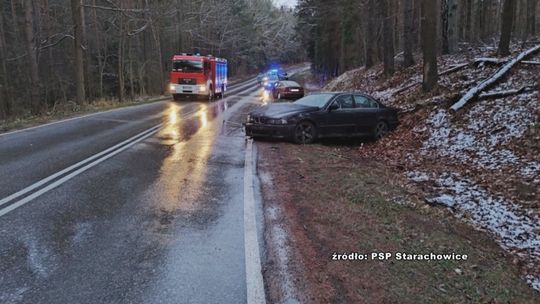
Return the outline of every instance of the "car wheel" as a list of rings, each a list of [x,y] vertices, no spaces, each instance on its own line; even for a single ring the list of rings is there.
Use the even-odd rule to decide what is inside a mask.
[[[375,129],[373,138],[374,137],[375,139],[379,139],[382,138],[387,132],[388,134],[388,124],[384,121],[379,121],[376,126]]]
[[[296,126],[294,132],[294,142],[298,144],[310,144],[314,142],[316,138],[317,134],[317,132],[316,128],[314,124],[308,121],[300,121]]]
[[[173,94],[173,99],[176,101],[180,101],[181,99],[181,95],[179,94]]]

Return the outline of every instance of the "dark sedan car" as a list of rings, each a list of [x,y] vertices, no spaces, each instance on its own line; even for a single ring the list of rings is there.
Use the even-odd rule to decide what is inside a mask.
[[[265,105],[251,112],[248,116],[245,125],[246,135],[254,137],[271,137],[292,139],[295,143],[311,143],[319,138],[338,137],[367,136],[379,138],[389,131],[395,129],[398,124],[397,109],[387,107],[370,96],[358,93],[342,93],[320,93],[309,95],[292,103],[280,103]]]
[[[285,99],[296,100],[300,98],[304,97],[304,90],[302,86],[296,82],[287,80],[283,81],[280,81],[275,84],[272,93],[274,99]]]

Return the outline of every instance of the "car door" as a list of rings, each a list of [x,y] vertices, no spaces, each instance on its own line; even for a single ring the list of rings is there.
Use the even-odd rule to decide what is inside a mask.
[[[379,112],[379,107],[377,102],[366,96],[362,95],[354,95],[355,104],[356,108],[355,114],[356,128],[358,134],[367,135],[371,134],[377,124]]]
[[[337,109],[329,110],[326,114],[325,125],[321,126],[321,133],[325,136],[346,136],[353,135],[356,131],[355,106],[353,95],[341,95],[335,98],[332,103],[333,104],[337,105]]]

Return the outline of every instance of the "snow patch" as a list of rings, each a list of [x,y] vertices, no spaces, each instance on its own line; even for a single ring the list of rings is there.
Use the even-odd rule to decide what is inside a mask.
[[[443,109],[438,109],[431,114],[426,123],[430,136],[423,144],[422,151],[424,155],[433,150],[440,155],[466,163],[475,163],[486,169],[497,170],[507,167],[517,167],[517,173],[526,178],[540,176],[540,164],[518,156],[503,146],[514,139],[522,136],[537,120],[534,109],[540,106],[540,102],[535,99],[520,99],[516,102],[506,102],[502,100],[480,102],[466,113],[465,117],[459,124],[451,120],[452,116],[449,112]]]
[[[445,173],[439,176],[432,176],[431,180],[435,182],[439,195],[431,200],[452,208],[462,218],[470,222],[477,228],[488,231],[495,239],[502,248],[516,255],[527,262],[528,272],[525,277],[528,283],[535,289],[540,291],[540,274],[537,270],[540,266],[540,219],[533,212],[513,203],[502,197],[493,195],[487,190],[477,185],[472,181],[454,173]],[[409,175],[414,182],[416,176],[429,176],[428,173],[417,172]]]
[[[423,172],[415,171],[411,172],[409,172],[407,173],[407,177],[413,181],[418,182],[424,182],[429,180],[429,175]]]

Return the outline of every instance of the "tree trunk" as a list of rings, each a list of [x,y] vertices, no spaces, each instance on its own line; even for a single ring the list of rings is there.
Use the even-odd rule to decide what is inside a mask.
[[[423,63],[423,89],[426,91],[431,91],[436,85],[438,80],[437,63],[437,5],[435,1],[431,0],[422,0],[421,37],[422,37]]]
[[[403,22],[404,26],[403,31],[403,41],[404,63],[404,67],[408,67],[414,65],[413,49],[414,33],[414,18],[413,20],[414,13],[414,9],[413,0],[404,0],[403,5]]]
[[[84,72],[83,43],[83,10],[81,4],[81,0],[71,0],[72,21],[74,28],[74,56],[75,60],[74,64],[74,68],[76,88],[76,100],[77,104],[82,105],[85,101],[85,93]]]
[[[12,97],[10,93],[11,92],[6,61],[7,56],[6,47],[6,43],[4,29],[4,20],[3,14],[0,14],[0,55],[1,73],[0,77],[1,81],[0,86],[0,118],[6,118],[10,116],[11,112],[11,105]],[[3,11],[3,2],[0,2],[0,11]]]
[[[154,37],[156,44],[156,48],[158,60],[159,75],[160,85],[160,94],[164,94],[165,92],[165,80],[164,75],[165,71],[163,63],[162,49],[161,44],[161,36],[159,32],[159,29],[155,29],[152,25],[153,34],[154,32]]]
[[[395,50],[394,49],[394,24],[393,9],[388,0],[380,0],[379,3],[380,15],[384,17],[383,20],[383,53],[384,75],[388,77],[394,74],[395,70],[394,61]]]
[[[528,0],[527,5],[527,31],[529,35],[534,36],[536,35],[535,24],[536,26],[536,14],[537,0]]]
[[[466,0],[466,25],[465,23],[466,31],[466,38],[469,42],[473,41],[474,37],[474,30],[472,17],[473,15],[473,9],[474,5],[473,4],[473,0]]]
[[[498,48],[498,52],[499,56],[506,56],[510,54],[509,48],[511,37],[514,18],[515,0],[504,0],[503,8],[501,16],[501,31],[499,44]]]
[[[444,54],[448,54],[450,53],[449,48],[448,33],[449,27],[448,21],[449,17],[449,11],[448,0],[441,0],[441,41],[442,53]]]
[[[97,9],[94,8],[92,11],[93,23],[93,32],[95,36],[96,47],[98,68],[99,73],[98,88],[97,96],[102,98],[103,94],[103,72],[106,60],[103,58],[105,58],[102,46],[101,33],[99,29],[99,25],[97,17]],[[92,0],[92,6],[96,6],[96,0]]]
[[[118,84],[118,99],[121,104],[125,98],[125,90],[124,67],[124,46],[125,42],[124,23],[124,14],[119,12],[119,37],[117,57],[118,63],[117,62]],[[122,2],[120,2],[120,8],[122,8]]]
[[[453,53],[457,51],[458,47],[459,33],[458,34],[459,28],[458,30],[459,24],[459,11],[458,0],[447,0],[448,10],[448,25],[447,29],[448,47],[448,53]]]
[[[30,88],[30,108],[33,114],[39,114],[43,110],[40,99],[40,90],[41,86],[37,58],[37,54],[35,42],[33,18],[33,0],[24,0],[24,9],[25,13],[24,18],[25,43],[28,60],[29,75],[31,83],[29,84]]]
[[[183,42],[182,23],[183,18],[182,15],[182,11],[183,7],[182,0],[176,0],[176,23],[175,28],[176,52],[182,52]]]
[[[366,37],[365,43],[366,47],[365,62],[365,68],[367,69],[371,67],[375,64],[375,53],[376,39],[377,41],[376,35],[377,29],[375,12],[374,8],[377,3],[373,0],[369,0],[367,4],[367,14],[366,18],[367,22],[365,37]]]

